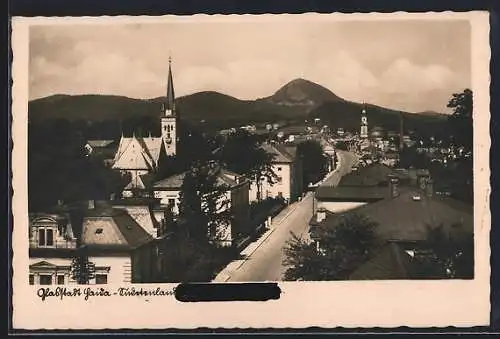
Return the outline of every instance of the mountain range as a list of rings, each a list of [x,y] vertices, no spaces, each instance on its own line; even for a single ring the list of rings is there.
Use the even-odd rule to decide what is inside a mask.
[[[362,104],[346,100],[338,96],[325,87],[304,79],[295,79],[283,86],[270,96],[254,100],[242,100],[221,93],[210,91],[200,92],[177,98],[176,102],[178,113],[182,119],[194,125],[203,126],[209,129],[216,129],[232,127],[248,124],[262,124],[276,121],[294,124],[303,124],[304,120],[317,118],[334,127],[341,127],[347,130],[358,130],[361,111],[365,107],[370,126],[379,126],[386,129],[399,130],[400,117],[403,117],[405,129],[428,131],[438,130],[446,119],[446,115],[433,112],[411,113],[398,111],[370,104]],[[71,121],[85,121],[89,123],[101,121],[159,117],[161,113],[161,103],[164,97],[149,99],[134,99],[122,96],[102,95],[54,95],[30,101],[28,106],[30,123],[48,119],[61,118]]]

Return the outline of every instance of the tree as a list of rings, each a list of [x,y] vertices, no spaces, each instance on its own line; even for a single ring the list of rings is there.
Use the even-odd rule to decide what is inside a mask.
[[[454,142],[459,146],[464,147],[467,152],[471,152],[473,147],[473,120],[472,116],[473,108],[473,94],[470,89],[466,89],[460,93],[454,93],[447,106],[448,107],[453,109],[453,113],[449,118],[449,124]]]
[[[226,185],[218,183],[218,169],[209,164],[203,163],[196,163],[185,174],[180,194],[179,216],[183,219],[187,226],[189,235],[198,242],[203,243],[207,243],[209,232],[212,240],[218,240],[221,235],[218,231],[229,225],[232,219],[232,213],[230,207],[230,201],[227,193],[229,189]]]
[[[378,240],[375,234],[376,223],[361,215],[353,214],[340,219],[335,225],[328,224],[321,227],[316,235],[319,243],[307,241],[292,234],[292,238],[284,249],[285,257],[283,264],[288,267],[285,273],[285,280],[343,280],[348,278],[351,273],[370,258],[378,246]]]
[[[419,153],[416,147],[406,147],[405,145],[400,153],[398,162],[397,167],[404,168],[411,168],[424,169],[430,167],[430,161],[428,157],[425,153]]]
[[[308,140],[298,144],[297,149],[297,156],[302,160],[303,189],[307,187],[309,183],[314,183],[318,181],[326,175],[328,171],[328,159],[323,152],[323,148],[319,142],[312,140]]]
[[[454,93],[447,107],[453,108],[453,113],[448,120],[454,144],[464,150],[460,153],[458,153],[458,157],[455,161],[455,169],[453,177],[455,178],[454,189],[454,196],[459,199],[469,202],[473,202],[473,160],[472,156],[473,144],[473,94],[470,89],[466,89],[461,93]]]
[[[256,183],[258,200],[260,200],[261,194],[261,179],[265,178],[271,185],[275,183],[278,177],[274,171],[272,165],[272,161],[275,156],[262,148],[257,136],[244,130],[238,130],[230,136],[221,148],[219,155],[219,159],[229,170],[242,175],[248,179]]]
[[[28,182],[30,210],[43,210],[56,204],[57,200],[72,201],[105,198],[112,193],[120,192],[124,184],[124,180],[119,173],[105,166],[102,160],[88,155],[84,147],[86,140],[73,124],[62,119],[30,124],[28,132]]]
[[[72,278],[79,284],[88,284],[91,279],[95,278],[95,264],[89,260],[86,251],[85,247],[79,247],[77,254],[73,259],[71,265],[71,274]]]
[[[427,234],[423,249],[428,251],[426,255],[416,256],[413,275],[417,278],[448,278],[471,279],[474,277],[474,247],[473,234],[466,232],[455,232],[454,234],[446,233],[442,224],[436,227],[427,226]],[[460,225],[452,225],[451,230],[461,230]]]

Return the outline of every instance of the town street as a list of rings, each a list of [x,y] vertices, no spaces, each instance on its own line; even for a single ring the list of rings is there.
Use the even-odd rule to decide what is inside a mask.
[[[291,232],[303,237],[308,237],[308,223],[313,214],[313,193],[309,192],[301,201],[293,203],[273,219],[270,229],[256,241],[251,244],[241,252],[241,259],[233,261],[223,271],[219,273],[215,279],[216,282],[230,281],[229,282],[277,281],[281,280],[286,269],[282,264],[283,256],[283,249],[286,245],[286,243],[291,237]],[[355,155],[347,152],[343,152],[339,151],[338,155],[339,159],[339,166],[325,177],[327,183],[336,186],[342,176],[348,173],[355,161]]]

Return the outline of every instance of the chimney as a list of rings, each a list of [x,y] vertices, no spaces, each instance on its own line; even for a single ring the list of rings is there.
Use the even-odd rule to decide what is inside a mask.
[[[388,176],[389,190],[389,196],[390,198],[394,198],[398,196],[399,194],[398,189],[398,185],[399,181],[398,178],[392,175],[390,175]]]
[[[426,193],[429,197],[433,196],[434,190],[433,183],[432,179],[428,179],[426,185]]]
[[[317,210],[316,217],[316,221],[319,223],[326,219],[326,210],[324,208],[320,208]]]
[[[89,211],[91,209],[95,209],[95,200],[88,200],[88,207]]]

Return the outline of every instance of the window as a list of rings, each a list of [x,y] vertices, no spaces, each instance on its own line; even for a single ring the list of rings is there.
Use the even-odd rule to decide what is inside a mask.
[[[164,129],[165,132],[167,130],[167,126],[164,126],[163,130]]]
[[[39,245],[40,246],[45,246],[45,229],[39,229],[38,235]]]
[[[171,198],[169,198],[168,201],[168,205],[171,206],[175,206],[175,199]]]
[[[167,134],[167,138],[171,138],[169,131]]]
[[[50,275],[40,275],[40,285],[51,285],[52,283],[52,276]]]
[[[31,274],[29,276],[29,283],[30,285],[34,285],[34,276],[35,275]]]
[[[52,229],[48,229],[47,231],[46,229],[47,234],[47,238],[46,241],[47,239],[46,245],[49,246],[53,246],[54,244],[54,240],[53,233],[54,233]]]
[[[38,230],[38,240],[39,246],[54,246],[54,233],[52,229],[43,229],[43,228]]]
[[[58,275],[57,278],[57,284],[60,285],[64,285],[65,283],[65,276],[63,275]]]
[[[282,170],[282,167],[278,167],[277,170],[280,171]]]
[[[96,284],[107,284],[107,275],[105,274],[96,274]]]

